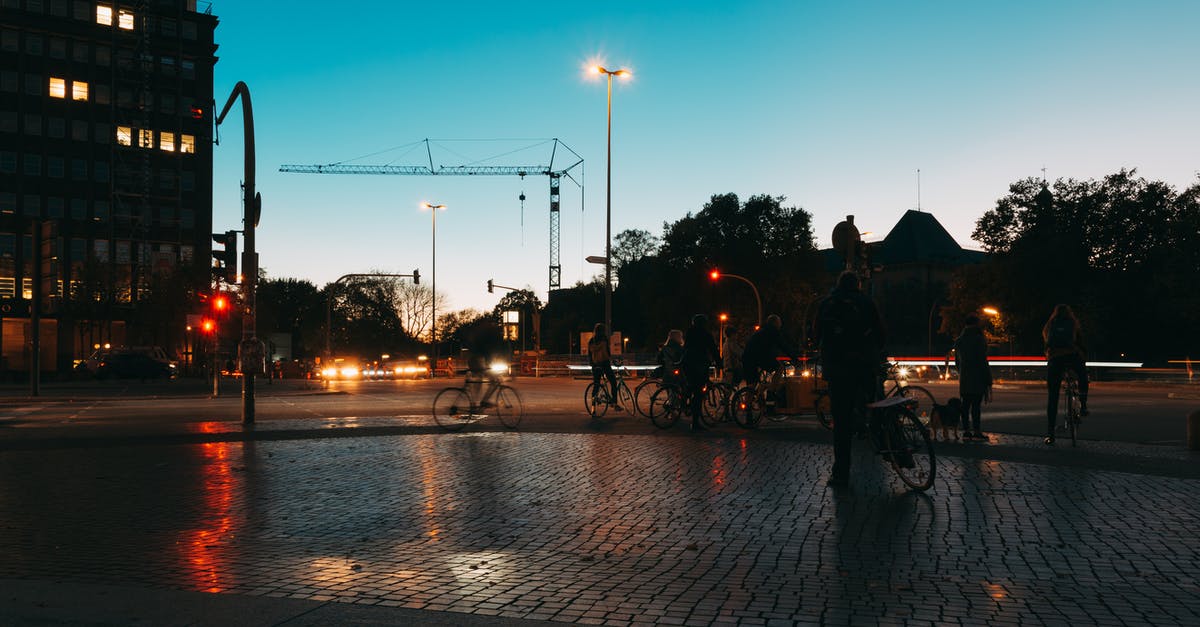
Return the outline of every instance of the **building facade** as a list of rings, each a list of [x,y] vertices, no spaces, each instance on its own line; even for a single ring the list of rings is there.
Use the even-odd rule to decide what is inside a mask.
[[[41,370],[61,372],[100,344],[154,344],[179,352],[186,342],[185,312],[178,293],[208,285],[211,261],[213,70],[217,59],[214,33],[217,22],[208,5],[191,0],[145,0],[125,3],[72,0],[0,0],[0,217],[0,353],[5,373],[28,372],[31,363],[33,306],[40,304]]]

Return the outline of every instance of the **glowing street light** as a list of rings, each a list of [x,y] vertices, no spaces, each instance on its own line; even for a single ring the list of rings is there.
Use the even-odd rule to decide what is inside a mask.
[[[1000,315],[1000,311],[993,307],[988,306],[981,309],[982,312],[990,316],[997,317]]]
[[[432,258],[431,301],[431,343],[433,359],[430,374],[430,378],[436,378],[437,351],[436,336],[436,216],[438,211],[447,209],[444,204],[432,204],[424,201],[422,208],[430,211],[432,218],[432,247],[431,254]]]
[[[607,79],[607,167],[606,190],[606,220],[605,275],[605,328],[607,333],[612,333],[611,311],[612,307],[611,262],[612,255],[611,250],[611,143],[612,115],[612,80],[614,76],[623,77],[631,76],[631,71],[624,69],[611,70],[598,65],[593,68],[594,73],[606,75]]]

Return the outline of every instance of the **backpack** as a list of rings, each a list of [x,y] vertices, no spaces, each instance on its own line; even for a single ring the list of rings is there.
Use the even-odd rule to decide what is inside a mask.
[[[844,359],[859,359],[870,357],[873,348],[871,338],[873,329],[869,313],[861,301],[850,294],[835,294],[828,297],[821,307],[818,314],[818,323],[821,335],[821,350],[823,359],[840,361]]]
[[[1069,318],[1065,316],[1060,316],[1051,321],[1047,336],[1046,345],[1048,349],[1073,349],[1075,346],[1075,326],[1073,321]]]

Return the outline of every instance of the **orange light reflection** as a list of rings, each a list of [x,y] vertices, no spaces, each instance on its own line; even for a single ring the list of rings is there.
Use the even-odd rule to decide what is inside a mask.
[[[229,588],[228,574],[222,570],[222,559],[225,548],[223,541],[234,532],[233,518],[230,514],[234,496],[234,481],[230,464],[230,444],[226,442],[215,442],[200,445],[204,460],[202,471],[202,522],[199,528],[185,531],[177,543],[184,563],[188,568],[188,575],[196,589],[212,593],[221,592]],[[212,427],[202,427],[202,431],[209,432]]]

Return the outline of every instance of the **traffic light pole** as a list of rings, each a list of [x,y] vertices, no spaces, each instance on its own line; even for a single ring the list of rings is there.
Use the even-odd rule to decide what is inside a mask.
[[[243,269],[243,336],[239,349],[242,375],[243,425],[253,425],[255,418],[255,377],[258,372],[265,372],[265,346],[256,336],[256,291],[258,264],[255,242],[255,232],[261,213],[261,196],[255,192],[255,139],[252,106],[249,90],[244,82],[238,81],[215,123],[219,127],[235,101],[241,96],[244,137],[244,174],[243,189],[244,193],[243,210],[245,248],[242,265]]]

